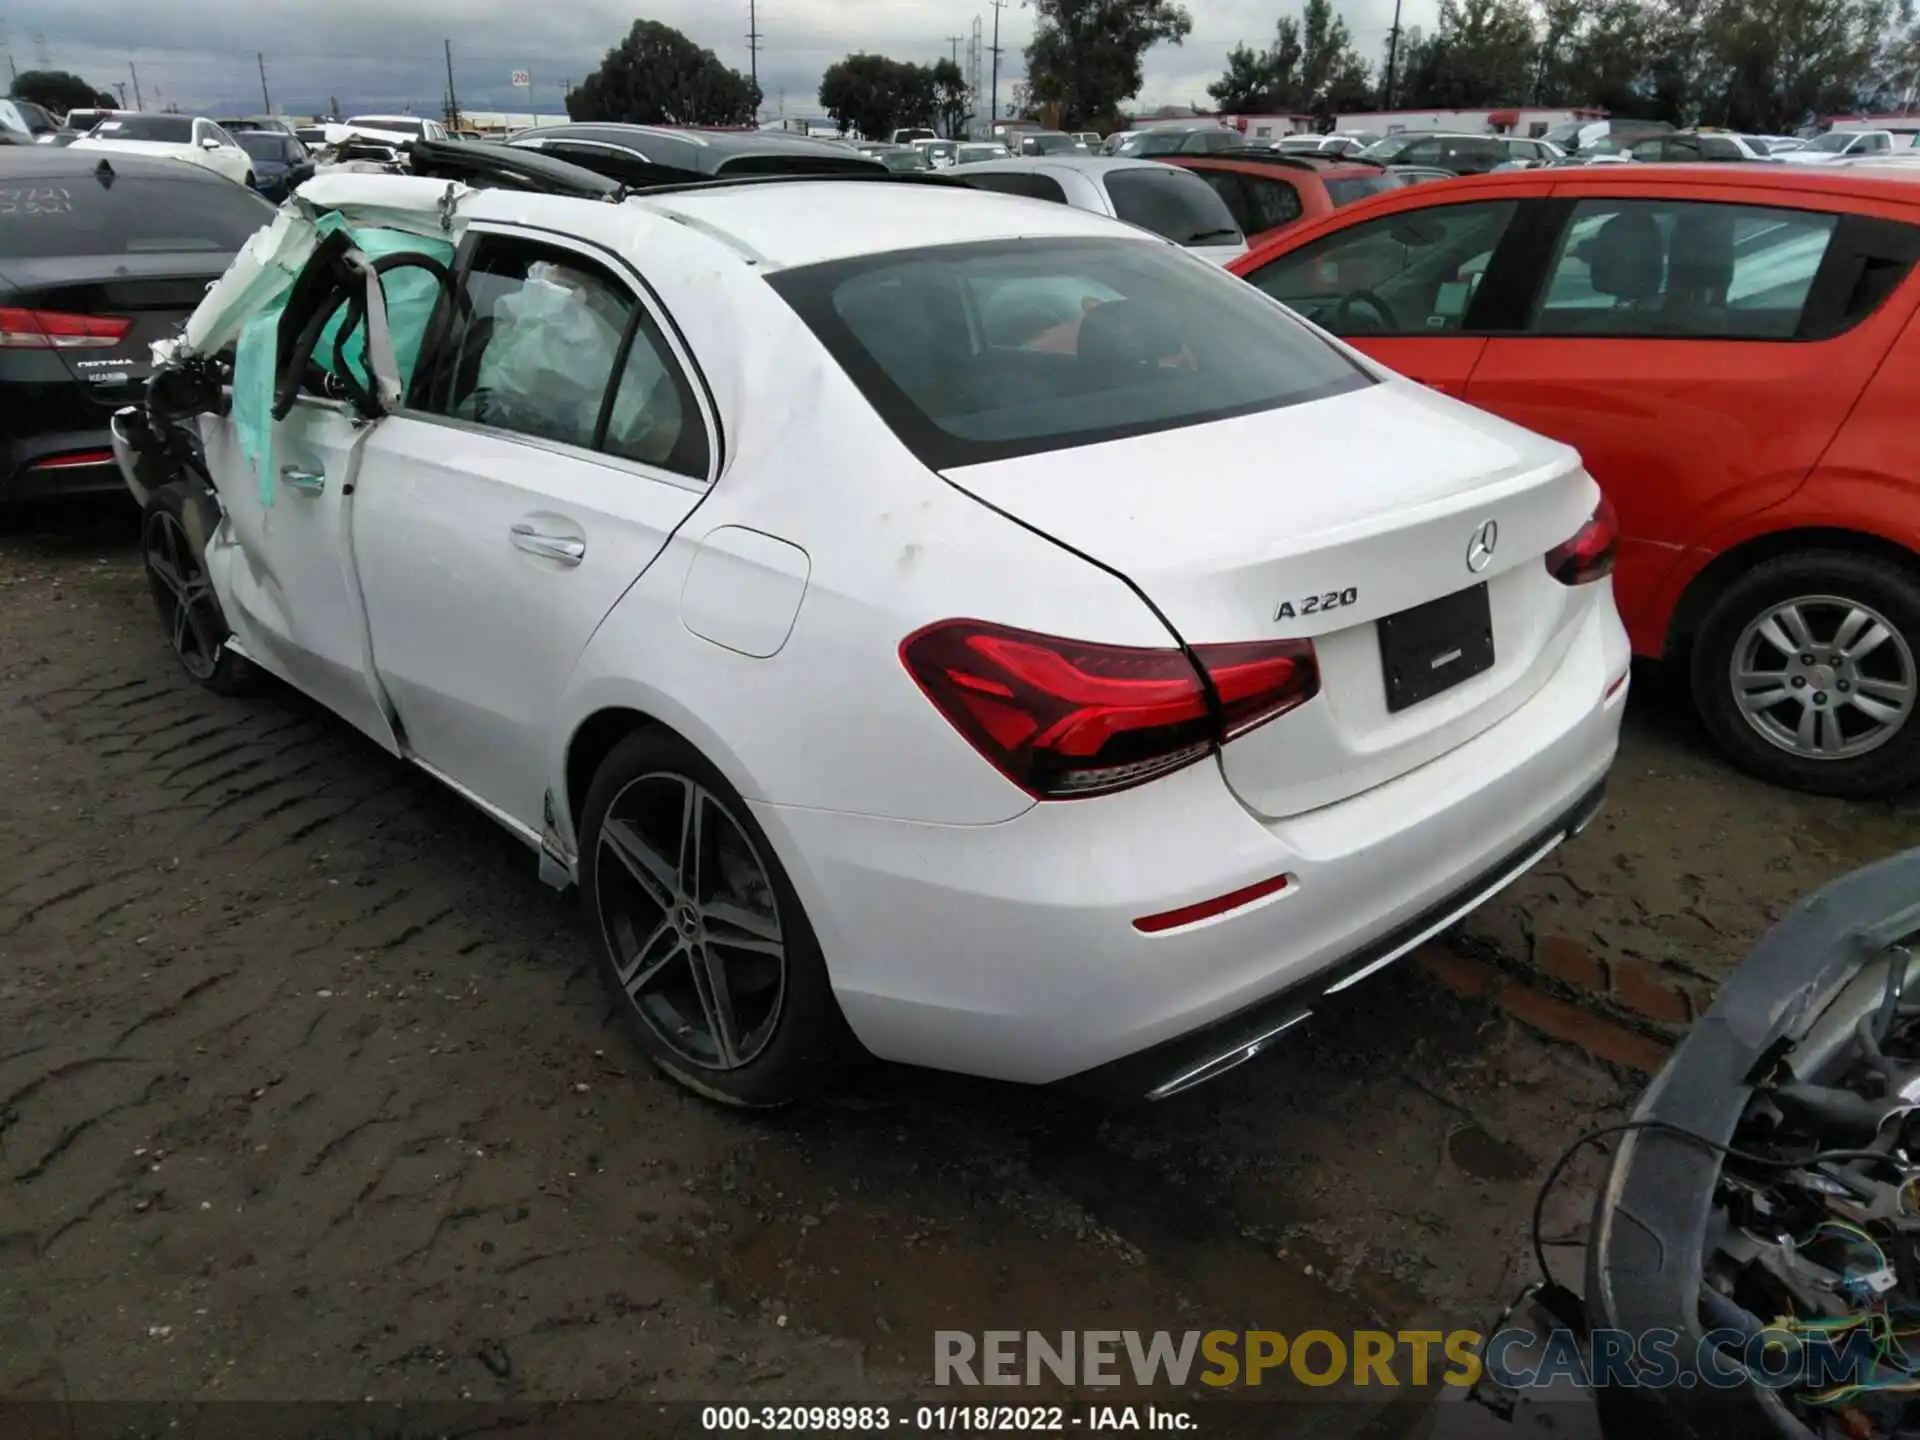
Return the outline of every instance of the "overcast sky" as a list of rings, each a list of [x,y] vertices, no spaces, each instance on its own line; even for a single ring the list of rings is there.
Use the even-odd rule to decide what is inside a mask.
[[[558,111],[563,80],[581,80],[638,15],[677,27],[744,73],[748,68],[748,0],[272,0],[0,0],[0,43],[18,70],[50,67],[77,72],[96,86],[131,85],[129,62],[137,67],[142,98],[150,109],[177,102],[184,110],[259,103],[257,52],[264,52],[272,101],[287,114],[314,113],[336,95],[349,109],[438,111],[445,91],[444,39],[452,39],[456,90],[464,109],[526,109],[528,100],[509,83],[514,69],[530,70],[539,111]],[[990,43],[994,11],[982,0],[759,0],[760,77],[771,110],[784,95],[789,113],[817,113],[818,75],[833,60],[858,49],[928,63],[951,52],[950,36],[960,36],[962,63],[976,14]],[[1264,43],[1281,13],[1298,13],[1298,0],[1191,0],[1195,31],[1183,48],[1160,46],[1148,55],[1142,105],[1201,102],[1235,42]],[[1392,19],[1393,0],[1348,0],[1340,7],[1362,52],[1377,63]],[[1014,0],[1002,12],[1002,104],[1024,69],[1020,51],[1031,31],[1031,10]],[[1403,24],[1431,25],[1437,0],[1404,0]]]

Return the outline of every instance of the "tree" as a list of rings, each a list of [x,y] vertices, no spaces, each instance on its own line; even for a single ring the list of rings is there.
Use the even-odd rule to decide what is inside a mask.
[[[1036,17],[1034,36],[1025,51],[1032,105],[1058,113],[1060,124],[1077,130],[1115,117],[1122,103],[1138,94],[1144,82],[1143,59],[1147,50],[1160,41],[1180,44],[1193,28],[1190,12],[1174,0],[1033,0]]]
[[[896,128],[932,127],[936,112],[943,109],[940,67],[926,67],[874,54],[858,53],[847,56],[824,71],[818,96],[820,104],[837,122],[843,134],[851,130],[874,140],[887,139]],[[952,73],[964,95],[964,79],[950,60],[943,63]]]
[[[575,121],[597,120],[676,125],[745,125],[754,123],[763,96],[756,83],[721,63],[712,51],[698,46],[679,31],[657,22],[636,20],[622,43],[608,50],[598,70],[566,95],[567,114]]]
[[[1436,33],[1407,52],[1405,96],[1400,103],[1413,108],[1476,108],[1527,103],[1533,85],[1537,42],[1530,12],[1524,0],[1442,0]]]
[[[81,78],[68,72],[40,70],[20,73],[12,83],[10,94],[12,98],[37,104],[57,115],[62,115],[74,108],[94,108],[100,92]]]
[[[106,91],[100,91],[95,95],[92,107],[81,107],[90,108],[115,109],[121,105],[122,101],[113,94]]]
[[[1548,106],[1593,106],[1623,117],[1653,118],[1657,108],[1654,62],[1656,34],[1660,18],[1645,0],[1548,0],[1543,8],[1544,30],[1539,50],[1531,102]]]
[[[937,108],[943,134],[952,139],[964,139],[972,116],[970,93],[965,74],[950,57],[940,61],[932,68],[932,77],[937,90]]]
[[[1820,115],[1854,111],[1871,86],[1876,59],[1894,12],[1889,0],[1763,0],[1758,4],[1719,0],[1707,13],[1701,34],[1700,106],[1702,118],[1737,129],[1777,134]]]
[[[1329,0],[1306,0],[1302,17],[1282,16],[1277,23],[1273,45],[1259,54],[1242,44],[1229,53],[1227,73],[1207,89],[1223,113],[1258,114],[1313,114],[1329,121],[1339,111],[1369,108],[1374,102],[1371,68],[1354,47],[1344,20],[1334,13]]]

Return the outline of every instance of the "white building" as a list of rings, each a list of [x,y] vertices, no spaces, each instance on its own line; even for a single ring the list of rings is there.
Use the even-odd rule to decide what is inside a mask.
[[[1410,132],[1434,132],[1511,135],[1524,138],[1538,138],[1557,126],[1607,119],[1606,110],[1587,107],[1551,109],[1527,107],[1460,110],[1416,110],[1343,113],[1336,118],[1335,130],[1344,133],[1369,132],[1385,136]]]

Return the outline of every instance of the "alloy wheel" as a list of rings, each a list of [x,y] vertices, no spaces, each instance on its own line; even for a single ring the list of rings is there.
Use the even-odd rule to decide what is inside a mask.
[[[1909,720],[1920,692],[1913,651],[1906,637],[1878,611],[1864,603],[1830,595],[1808,595],[1774,604],[1745,627],[1733,649],[1729,678],[1738,707],[1748,724],[1772,745],[1808,759],[1834,762],[1866,754],[1891,740]]]
[[[678,773],[641,775],[616,794],[602,821],[594,858],[599,917],[620,988],[643,1022],[676,1055],[710,1070],[737,1070],[754,1062],[771,1042],[779,1023],[788,978],[786,949],[769,869],[727,804],[699,782]]]
[[[150,586],[178,660],[194,679],[204,681],[212,676],[220,658],[224,629],[210,583],[178,518],[164,510],[155,510],[147,520],[144,537],[145,560]]]

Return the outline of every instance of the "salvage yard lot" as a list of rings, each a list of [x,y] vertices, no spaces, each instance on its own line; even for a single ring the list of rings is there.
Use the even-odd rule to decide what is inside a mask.
[[[885,1070],[833,1101],[772,1118],[723,1113],[645,1071],[603,997],[576,902],[538,884],[529,854],[457,800],[290,691],[221,701],[182,676],[154,625],[129,516],[66,509],[0,518],[0,1236],[0,1395],[77,1398],[842,1397],[903,1393],[929,1372],[935,1328],[1226,1325],[1485,1324],[1515,1285],[1532,1185],[1566,1139],[1630,1104],[1635,1077],[1521,1026],[1486,996],[1530,996],[1534,1017],[1610,1013],[1590,1049],[1617,1054],[1622,1035],[1652,1054],[1790,900],[1861,862],[1920,842],[1920,806],[1831,802],[1767,788],[1727,771],[1649,672],[1639,672],[1609,809],[1593,830],[1467,923],[1450,964],[1395,966],[1274,1055],[1161,1107],[1120,1109],[956,1078]],[[1555,1235],[1583,1223],[1585,1198],[1571,1194],[1549,1212]]]

